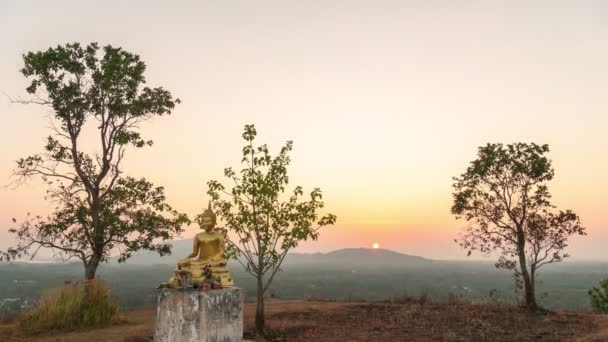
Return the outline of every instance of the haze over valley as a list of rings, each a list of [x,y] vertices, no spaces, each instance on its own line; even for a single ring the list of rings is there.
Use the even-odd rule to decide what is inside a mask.
[[[516,303],[512,275],[507,271],[495,269],[491,262],[432,260],[381,249],[353,248],[324,253],[292,253],[285,260],[270,293],[272,300],[318,299],[325,300],[356,301],[395,300],[408,296],[415,298],[427,295],[429,300],[444,301],[451,297],[477,303]],[[165,283],[174,268],[179,255],[186,255],[191,250],[191,240],[174,241],[174,255],[161,258],[144,253],[135,256],[124,264],[118,264],[114,259],[100,268],[100,277],[112,288],[112,293],[124,308],[143,308],[153,306],[156,300],[156,289],[153,284]],[[22,306],[32,305],[46,289],[60,285],[67,281],[77,281],[82,279],[82,267],[80,263],[57,264],[29,263],[0,264],[0,313],[5,317],[15,313]],[[587,290],[608,274],[608,263],[594,262],[566,262],[561,264],[553,265],[540,274],[538,288],[541,304],[553,309],[589,308]],[[237,283],[246,290],[248,302],[255,299],[255,280],[248,275],[236,261],[229,261],[229,268]]]

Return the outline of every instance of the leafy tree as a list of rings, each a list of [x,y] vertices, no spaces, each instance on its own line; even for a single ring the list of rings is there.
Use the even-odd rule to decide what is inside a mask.
[[[590,290],[588,292],[590,299],[592,307],[597,311],[608,315],[608,279],[604,279],[599,283],[599,287],[594,287]]]
[[[227,255],[242,257],[236,259],[242,264],[246,271],[257,279],[256,335],[260,338],[264,336],[264,294],[268,290],[288,251],[297,246],[300,241],[311,239],[316,240],[321,227],[334,224],[337,216],[329,214],[319,218],[317,211],[323,207],[321,189],[315,188],[310,194],[310,200],[301,199],[304,193],[299,185],[289,194],[286,189],[289,179],[286,171],[291,159],[288,154],[292,149],[292,141],[287,142],[276,157],[271,156],[266,145],[254,146],[256,131],[254,125],[246,125],[242,136],[246,143],[242,150],[244,167],[238,174],[231,168],[226,168],[224,174],[234,185],[229,192],[225,186],[214,180],[208,182],[208,192],[218,215],[225,221],[226,228],[234,234],[227,237]]]
[[[546,183],[554,177],[554,170],[546,154],[550,151],[547,145],[517,143],[504,146],[500,144],[489,144],[479,148],[477,157],[460,177],[454,178],[454,186],[452,213],[459,219],[464,219],[470,224],[457,241],[470,255],[474,250],[487,254],[496,252],[500,255],[495,267],[513,270],[517,287],[525,290],[525,306],[530,309],[538,309],[535,294],[535,278],[537,270],[547,264],[561,261],[569,255],[563,251],[567,246],[567,239],[573,235],[585,235],[585,228],[581,226],[579,218],[572,210],[557,211],[550,201],[551,197]]]
[[[44,152],[18,160],[15,174],[22,183],[32,177],[40,177],[48,186],[46,199],[56,204],[54,211],[47,217],[31,216],[9,231],[16,234],[17,245],[0,254],[1,258],[10,260],[30,254],[34,256],[40,248],[51,248],[62,259],[78,258],[83,262],[87,279],[94,278],[99,264],[107,260],[113,250],[120,253],[119,261],[125,261],[133,252],[143,249],[156,251],[162,255],[170,252],[170,245],[156,241],[169,239],[181,231],[181,225],[189,220],[165,203],[164,188],[155,186],[147,180],[124,176],[121,168],[128,146],[141,148],[152,145],[152,141],[143,139],[139,132],[139,124],[156,116],[168,115],[179,100],[173,98],[170,92],[162,88],[145,87],[145,65],[138,55],[111,46],[99,47],[95,42],[83,47],[78,42],[25,54],[22,75],[32,80],[27,90],[34,99],[20,102],[41,104],[52,109],[53,134],[48,137]],[[98,142],[93,153],[83,151],[84,140],[91,138]],[[85,135],[87,128],[96,134]]]

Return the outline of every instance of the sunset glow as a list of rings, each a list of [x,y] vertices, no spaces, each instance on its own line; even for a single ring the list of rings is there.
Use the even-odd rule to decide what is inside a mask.
[[[210,179],[222,180],[225,167],[240,169],[243,125],[256,124],[259,142],[267,144],[274,155],[288,139],[294,142],[289,172],[290,186],[302,185],[306,194],[318,186],[323,192],[324,212],[337,214],[337,225],[322,230],[318,240],[300,243],[296,252],[325,252],[341,248],[369,246],[397,251],[437,259],[466,259],[466,253],[453,240],[467,223],[455,220],[450,210],[452,203],[452,178],[464,172],[480,146],[490,142],[535,142],[549,145],[556,174],[549,186],[555,206],[577,211],[589,236],[570,240],[568,250],[574,260],[608,260],[608,216],[605,203],[608,196],[608,139],[604,138],[608,126],[606,61],[608,57],[606,10],[574,2],[545,2],[551,10],[522,1],[501,5],[491,1],[462,6],[446,0],[433,7],[420,0],[405,6],[401,1],[347,2],[283,1],[256,2],[188,1],[174,7],[159,6],[165,2],[120,3],[120,16],[102,2],[72,2],[39,2],[34,10],[30,2],[13,2],[11,7],[0,12],[0,28],[3,34],[0,61],[0,92],[15,98],[27,97],[25,79],[19,72],[25,52],[74,41],[116,45],[141,55],[147,66],[147,85],[164,87],[183,101],[170,116],[164,116],[142,126],[142,137],[154,140],[153,147],[126,151],[125,175],[143,177],[164,188],[170,205],[193,218],[207,205],[206,184]],[[45,187],[37,180],[20,187],[6,186],[12,182],[11,171],[19,158],[44,151],[45,137],[51,133],[47,108],[14,104],[0,94],[0,146],[0,250],[11,246],[11,217],[21,221],[27,213],[46,215],[54,206],[44,200]],[[189,239],[200,230],[192,223],[181,236]]]

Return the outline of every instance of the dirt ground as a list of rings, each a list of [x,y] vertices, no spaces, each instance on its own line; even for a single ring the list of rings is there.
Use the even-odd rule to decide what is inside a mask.
[[[267,302],[266,316],[269,335],[276,341],[578,341],[583,342],[608,341],[608,316],[583,312],[529,313],[516,307],[492,305],[413,303],[387,303],[381,302],[357,303],[299,301]],[[14,323],[0,324],[0,341],[64,342],[92,341],[140,342],[152,340],[155,310],[126,311],[124,315],[129,323],[101,329],[39,336],[28,336],[18,331]],[[245,304],[245,338],[253,338],[254,304]]]

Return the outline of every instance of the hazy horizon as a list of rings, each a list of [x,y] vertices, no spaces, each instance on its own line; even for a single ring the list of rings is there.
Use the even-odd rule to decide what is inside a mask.
[[[568,251],[576,261],[608,261],[608,219],[605,202],[608,196],[608,139],[604,138],[608,127],[606,96],[608,89],[608,3],[597,1],[514,1],[500,4],[481,1],[331,1],[285,1],[249,2],[185,1],[167,8],[161,1],[142,1],[85,3],[71,0],[54,2],[8,1],[0,3],[0,92],[14,98],[26,96],[26,79],[19,73],[23,53],[69,42],[112,44],[140,55],[147,65],[147,84],[166,88],[183,101],[170,116],[156,119],[142,128],[143,135],[156,141],[153,147],[127,153],[125,167],[127,175],[145,177],[165,188],[169,204],[193,217],[207,205],[206,182],[211,179],[223,180],[223,168],[230,166],[239,169],[242,127],[250,122],[257,126],[259,140],[275,152],[288,140],[294,141],[290,174],[291,185],[322,188],[327,211],[338,215],[338,225],[323,230],[318,241],[303,243],[296,252],[323,252],[350,247],[370,247],[377,242],[382,248],[433,259],[453,260],[466,259],[466,252],[452,241],[466,224],[455,220],[451,214],[452,177],[461,174],[476,155],[478,147],[490,142],[533,142],[550,145],[556,176],[549,184],[553,202],[559,209],[573,209],[589,229],[586,237],[572,239]],[[7,186],[16,159],[42,151],[46,136],[50,134],[48,109],[14,104],[0,95],[0,145],[0,250],[12,244],[8,230],[11,218],[23,219],[27,213],[46,214],[49,210],[40,181],[33,181],[16,189]],[[194,224],[181,237],[190,238],[199,231]],[[468,259],[484,259],[478,253]]]

